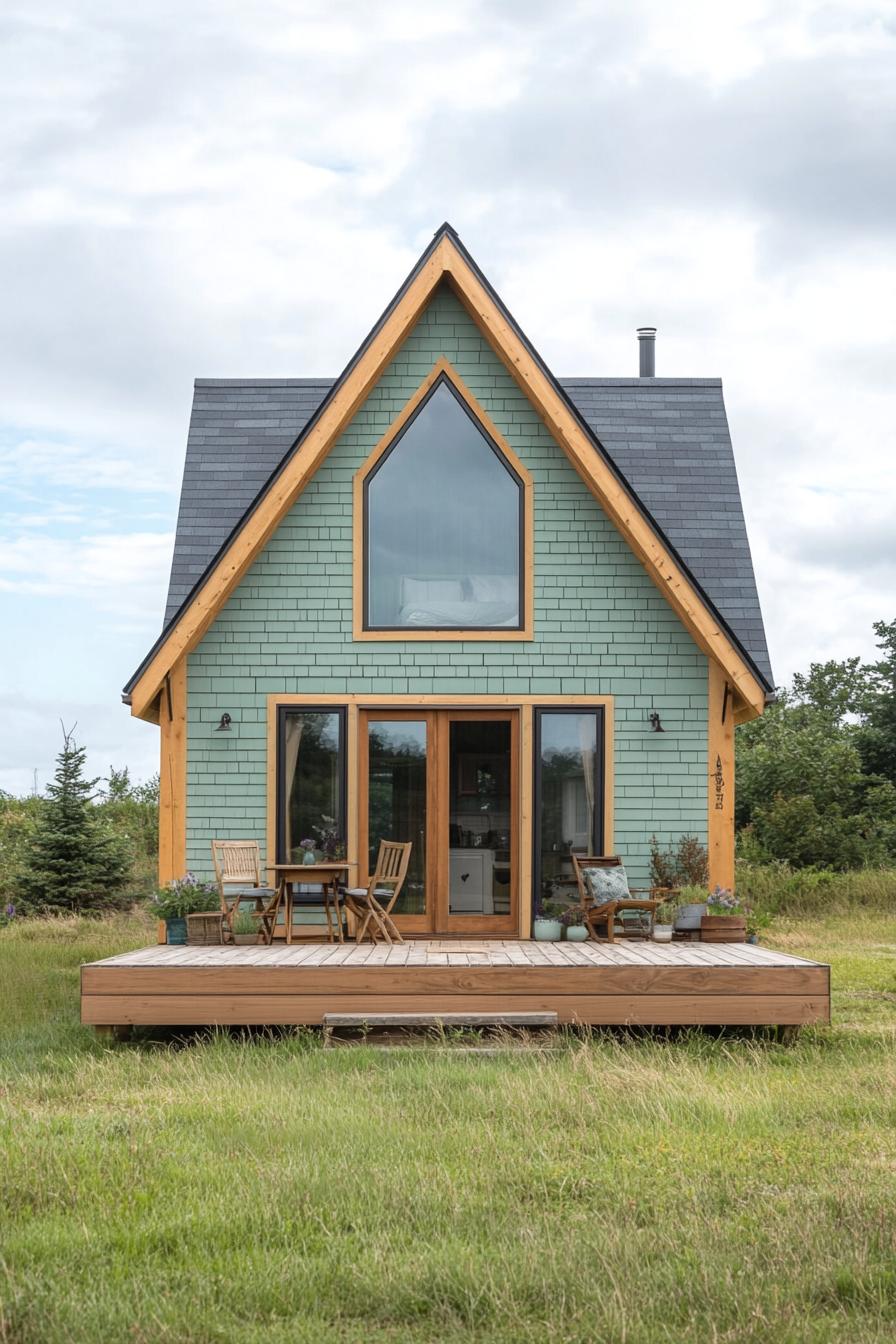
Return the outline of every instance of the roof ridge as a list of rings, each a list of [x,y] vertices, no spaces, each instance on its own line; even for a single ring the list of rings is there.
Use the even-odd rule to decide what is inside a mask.
[[[655,377],[649,378],[579,375],[573,376],[557,375],[557,380],[565,386],[629,386],[647,389],[654,387],[708,386],[721,387],[722,377]],[[336,376],[320,376],[316,377],[290,377],[278,378],[256,377],[210,378],[197,377],[193,380],[196,387],[222,387],[331,386],[336,380]]]

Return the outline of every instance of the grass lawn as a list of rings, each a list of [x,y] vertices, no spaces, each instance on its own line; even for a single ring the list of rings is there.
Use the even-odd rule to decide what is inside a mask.
[[[272,1342],[295,1344],[490,1341],[512,1344],[783,1343],[893,1341],[896,1330],[896,918],[862,912],[849,919],[778,920],[767,941],[833,963],[836,1023],[786,1046],[740,1036],[570,1039],[561,1052],[483,1058],[363,1049],[323,1052],[309,1035],[244,1040],[220,1034],[180,1047],[155,1042],[103,1045],[77,1023],[78,963],[149,941],[138,917],[15,926],[0,932],[0,1336],[7,1344]]]

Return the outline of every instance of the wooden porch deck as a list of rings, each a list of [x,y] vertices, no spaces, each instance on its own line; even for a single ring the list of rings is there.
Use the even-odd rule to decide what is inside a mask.
[[[81,967],[81,1021],[97,1026],[156,1025],[238,1025],[321,1024],[325,1013],[556,1012],[560,1022],[599,1025],[797,1025],[830,1021],[830,967],[761,946],[741,944],[550,943],[464,940],[420,940],[392,946],[354,943],[223,947],[148,947]]]

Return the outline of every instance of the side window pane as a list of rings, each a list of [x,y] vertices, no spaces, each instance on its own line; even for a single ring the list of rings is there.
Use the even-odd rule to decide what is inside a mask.
[[[571,859],[571,853],[590,854],[599,852],[602,763],[599,759],[601,744],[598,712],[555,712],[538,710],[539,745],[537,793],[539,804],[536,854],[540,897],[569,903],[578,899]]]
[[[521,621],[520,540],[522,484],[447,383],[441,381],[366,481],[366,628],[519,628]]]
[[[289,861],[301,859],[303,853],[302,840],[312,840],[318,858],[339,847],[344,851],[345,835],[343,808],[343,765],[342,716],[339,712],[291,710],[281,716],[281,775],[285,789],[283,823],[283,858]]]

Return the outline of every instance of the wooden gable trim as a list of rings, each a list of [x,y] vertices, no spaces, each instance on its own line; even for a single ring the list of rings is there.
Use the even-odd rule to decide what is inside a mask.
[[[346,427],[417,320],[447,269],[448,237],[439,242],[338,387],[302,441],[297,452],[278,475],[210,569],[191,601],[186,604],[131,689],[131,713],[145,718],[171,665],[198,645],[214,619]]]
[[[631,547],[656,586],[663,593],[700,648],[724,670],[750,711],[748,718],[763,713],[766,692],[741,653],[708,608],[688,577],[643,515],[631,492],[623,485],[600,454],[563,397],[493,299],[478,276],[458,249],[451,249],[449,280],[465,309],[535,408],[599,504]]]
[[[638,503],[599,452],[567,402],[449,234],[444,232],[337,386],[295,451],[256,503],[139,673],[130,691],[131,711],[137,717],[148,717],[167,672],[199,643],[214,619],[329,452],[417,320],[441,280],[447,280],[476,325],[535,408],[589,489],[622,535],[699,646],[726,673],[745,708],[744,718],[762,714],[766,693],[755,673],[640,509]]]
[[[353,640],[358,641],[404,641],[409,640],[442,641],[531,641],[534,637],[534,493],[531,475],[447,358],[441,357],[353,477]],[[520,629],[428,629],[367,630],[363,623],[364,533],[364,484],[373,469],[390,448],[438,380],[443,377],[447,379],[519,478],[523,487],[523,623]]]

